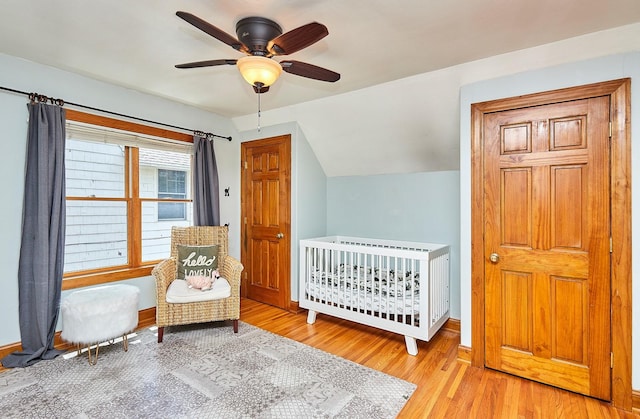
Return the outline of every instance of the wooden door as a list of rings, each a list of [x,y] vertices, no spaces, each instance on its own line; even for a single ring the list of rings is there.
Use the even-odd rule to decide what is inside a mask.
[[[242,143],[241,147],[242,163],[242,233],[242,262],[244,266],[243,287],[248,298],[282,308],[288,308],[290,296],[290,188],[291,156],[290,135],[282,136]]]
[[[609,96],[600,97],[484,114],[483,124],[484,150],[485,356],[485,366],[609,401],[611,397],[610,263]]]

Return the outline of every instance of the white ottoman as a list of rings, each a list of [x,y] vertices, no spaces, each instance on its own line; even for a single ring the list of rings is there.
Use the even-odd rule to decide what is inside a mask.
[[[66,341],[75,343],[79,353],[81,345],[86,345],[88,349],[89,364],[96,365],[98,356],[99,343],[111,340],[123,336],[124,351],[128,350],[127,334],[136,328],[138,321],[138,312],[139,290],[136,286],[120,284],[97,287],[73,292],[61,302],[62,328],[61,337]],[[94,359],[92,357],[91,348],[92,344],[96,346]]]

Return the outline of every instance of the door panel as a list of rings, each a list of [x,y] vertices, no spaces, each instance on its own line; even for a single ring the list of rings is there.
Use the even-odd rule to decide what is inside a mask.
[[[609,98],[601,97],[485,114],[483,122],[484,153],[485,311],[485,366],[604,399],[611,398],[610,358],[609,177]]]
[[[563,320],[555,323],[552,338],[556,343],[553,347],[556,351],[551,355],[556,359],[579,364],[588,364],[587,348],[588,342],[588,333],[583,333],[588,324],[588,312],[587,308],[588,296],[585,282],[579,279],[551,276],[552,292],[552,317]]]
[[[550,210],[551,220],[551,248],[581,251],[585,251],[584,244],[587,224],[584,219],[587,207],[585,199],[586,197],[587,165],[582,165],[571,166],[551,167],[550,173],[551,177],[551,206]]]
[[[288,308],[290,295],[290,135],[242,143],[241,149],[243,166],[242,181],[242,215],[244,221],[242,231],[243,240],[242,253],[242,261],[245,266],[244,287],[247,297],[252,299],[283,308]]]
[[[532,247],[531,238],[532,221],[531,200],[531,184],[532,172],[531,168],[517,168],[502,171],[502,177],[501,200],[504,207],[509,208],[509,212],[501,212],[502,238],[502,243],[512,246],[516,246],[528,248]]]
[[[532,352],[532,333],[530,329],[532,322],[531,320],[533,311],[532,302],[529,297],[533,294],[531,289],[533,285],[532,275],[527,273],[502,271],[502,295],[504,296],[502,309],[503,317],[502,321],[504,326],[503,329],[502,345],[517,350]]]

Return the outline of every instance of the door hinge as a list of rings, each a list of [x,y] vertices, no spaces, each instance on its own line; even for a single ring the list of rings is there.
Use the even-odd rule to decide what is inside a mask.
[[[610,354],[610,368],[613,369],[614,365],[614,355],[612,351]]]
[[[610,253],[613,253],[613,244],[612,237],[610,237]]]
[[[244,217],[244,223],[246,226],[247,222],[247,217]]]
[[[612,136],[612,123],[613,122],[609,121],[609,137],[611,140]]]
[[[244,169],[248,169],[248,164],[246,160],[244,162]]]

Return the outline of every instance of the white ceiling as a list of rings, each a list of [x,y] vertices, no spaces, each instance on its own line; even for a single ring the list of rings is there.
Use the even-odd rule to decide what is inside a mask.
[[[299,60],[331,69],[343,75],[338,82],[329,84],[284,73],[261,101],[265,121],[280,122],[289,118],[298,122],[328,175],[406,172],[457,168],[457,124],[429,123],[429,111],[439,119],[456,120],[458,113],[443,115],[433,91],[405,92],[398,98],[388,82],[426,73],[435,74],[440,70],[487,57],[532,47],[640,21],[640,0],[347,0],[192,0],[187,2],[171,0],[67,0],[59,2],[36,0],[3,0],[0,22],[0,52],[70,71],[198,107],[231,118],[240,130],[255,125],[256,95],[233,66],[225,66],[183,70],[173,68],[177,63],[222,58],[241,58],[240,53],[193,27],[175,15],[176,10],[189,11],[234,36],[236,22],[243,17],[257,15],[276,20],[286,32],[314,20],[328,26],[329,35],[317,43],[292,55],[277,58]],[[388,161],[389,157],[380,146],[390,140],[358,127],[378,124],[381,118],[394,127],[394,160],[400,160],[396,167],[380,168],[380,164],[352,164],[363,149]],[[418,124],[408,124],[406,109],[417,104],[426,108]],[[371,92],[357,99],[373,99],[362,109],[354,109],[350,99],[367,91]],[[428,145],[419,139],[432,138]]]

